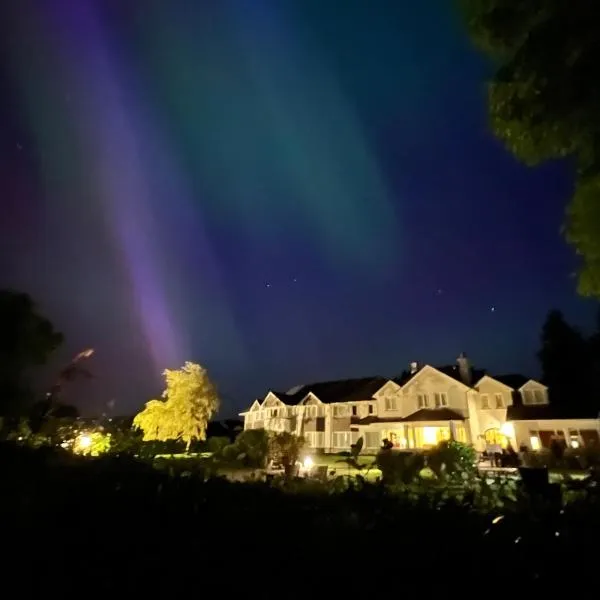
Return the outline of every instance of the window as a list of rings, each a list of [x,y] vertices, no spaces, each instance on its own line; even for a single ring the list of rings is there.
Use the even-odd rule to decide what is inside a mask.
[[[449,406],[448,405],[447,393],[435,393],[435,405],[437,408]]]
[[[528,390],[523,392],[523,400],[524,404],[533,404],[534,402],[534,395],[532,391]]]
[[[352,416],[356,416],[357,414],[357,406],[352,406]]]
[[[396,410],[397,405],[396,404],[396,398],[392,396],[389,396],[385,398],[385,409],[386,411],[391,410]]]
[[[381,444],[381,437],[380,432],[365,432],[365,444],[366,448],[378,448]]]
[[[342,448],[349,449],[352,442],[351,439],[351,432],[334,432],[332,438],[333,436],[333,448]]]
[[[307,447],[314,448],[324,448],[324,432],[304,432],[303,435]]]
[[[373,410],[374,410],[373,404],[369,404],[368,407],[368,414],[373,414]]]
[[[481,408],[484,409],[489,409],[489,398],[487,394],[482,394],[481,397]]]
[[[347,407],[345,406],[335,406],[334,409],[334,416],[341,417],[348,415],[347,411]]]
[[[495,396],[495,407],[499,409],[504,407],[504,402],[503,397],[501,393],[496,393]]]
[[[272,409],[272,415],[270,416],[275,417],[279,416],[278,415],[278,410],[276,409]]]
[[[418,402],[418,408],[428,408],[429,403],[428,402],[428,396],[425,394],[420,394],[417,396]]]

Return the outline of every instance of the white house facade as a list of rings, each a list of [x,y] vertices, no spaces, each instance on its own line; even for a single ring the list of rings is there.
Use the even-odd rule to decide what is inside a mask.
[[[566,444],[573,446],[600,446],[600,421],[598,413],[590,414],[571,413],[549,403],[548,388],[538,381],[518,375],[492,376],[472,368],[463,353],[454,365],[442,367],[412,363],[409,371],[394,379],[375,377],[318,383],[298,386],[285,393],[270,391],[243,413],[245,429],[262,428],[271,431],[289,431],[304,437],[308,447],[326,452],[345,451],[362,436],[366,452],[376,452],[386,439],[398,449],[426,449],[443,440],[454,439],[471,445],[482,451],[490,444],[505,446],[510,443],[516,450],[523,445],[534,451],[549,446],[552,439],[563,438]]]

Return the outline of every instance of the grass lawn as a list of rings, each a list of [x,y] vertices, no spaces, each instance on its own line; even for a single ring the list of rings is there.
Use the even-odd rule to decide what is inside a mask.
[[[311,456],[314,462],[315,467],[320,466],[327,466],[329,473],[335,470],[336,476],[347,475],[353,476],[358,475],[366,476],[370,480],[375,479],[381,476],[381,471],[375,467],[369,469],[367,468],[375,462],[375,455],[360,455],[357,462],[365,467],[361,470],[356,469],[344,462],[345,457],[334,454],[316,454]]]

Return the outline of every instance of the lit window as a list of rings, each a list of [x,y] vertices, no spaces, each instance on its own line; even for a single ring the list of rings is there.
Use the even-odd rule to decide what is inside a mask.
[[[419,394],[417,398],[418,398],[418,407],[421,408],[427,408],[428,406],[428,398],[426,394]]]
[[[438,427],[423,427],[423,443],[426,445],[433,445],[437,444],[438,440]]]
[[[380,432],[365,432],[365,446],[368,448],[379,448],[381,441],[381,436]]]
[[[484,409],[489,409],[489,398],[487,394],[482,394],[481,397],[481,408]]]
[[[349,448],[351,444],[351,432],[335,432],[333,435],[333,446],[336,448]]]
[[[540,450],[541,446],[540,438],[536,435],[532,435],[531,437],[530,435],[530,443],[532,451],[536,451]]]
[[[504,402],[503,397],[501,393],[496,393],[495,396],[495,404],[496,408],[504,408]]]
[[[435,393],[435,406],[439,408],[440,407],[444,407],[448,406],[448,402],[447,395],[446,393]]]

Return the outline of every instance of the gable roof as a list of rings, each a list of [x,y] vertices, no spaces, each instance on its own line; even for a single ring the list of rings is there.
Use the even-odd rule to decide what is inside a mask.
[[[290,405],[294,405],[300,403],[310,392],[314,395],[323,403],[328,404],[340,402],[348,402],[366,400],[372,400],[375,393],[389,381],[387,377],[371,377],[323,382],[318,382],[297,387],[292,389],[293,393],[276,392],[272,391],[283,403]]]
[[[471,383],[468,384],[463,381],[461,377],[458,365],[452,365],[436,366],[425,364],[413,373],[405,371],[399,376],[393,379],[394,382],[401,386],[407,385],[410,381],[428,367],[434,369],[443,374],[454,379],[460,383],[469,387],[471,387],[485,375],[486,371],[482,369],[477,369],[471,368]]]
[[[494,379],[515,390],[519,389],[526,383],[531,379],[521,374],[505,374],[507,375],[491,376]]]

